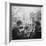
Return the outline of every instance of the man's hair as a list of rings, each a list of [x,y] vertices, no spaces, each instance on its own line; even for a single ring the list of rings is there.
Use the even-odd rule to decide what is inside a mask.
[[[20,20],[17,21],[17,26],[20,26],[22,23],[22,21]]]

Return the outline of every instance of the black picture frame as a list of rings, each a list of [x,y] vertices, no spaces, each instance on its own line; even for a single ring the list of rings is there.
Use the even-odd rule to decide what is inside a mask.
[[[12,13],[11,10],[11,6],[17,6],[28,7],[43,7],[43,5],[39,5],[33,4],[26,4],[14,3],[10,3],[10,10],[9,8],[10,12],[10,17],[9,15],[10,19],[10,23],[9,28],[10,26],[9,32],[10,36],[9,34],[9,41],[13,40],[11,38],[12,33],[11,35],[11,20],[12,22],[11,13]],[[34,39],[35,39],[35,38],[34,37]],[[37,38],[36,37],[36,39],[37,39]]]

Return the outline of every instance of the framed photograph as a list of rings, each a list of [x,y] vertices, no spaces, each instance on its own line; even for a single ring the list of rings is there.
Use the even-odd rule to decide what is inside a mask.
[[[43,5],[37,5],[31,4],[27,4],[13,3],[9,3],[8,5],[8,9],[6,6],[6,10],[8,10],[6,13],[6,17],[7,15],[6,20],[7,18],[6,22],[9,22],[5,25],[7,25],[6,30],[7,30],[6,33],[6,35],[7,33],[6,38],[7,36],[6,41],[23,41],[21,40],[26,41],[24,40],[28,41],[32,40],[35,39],[33,40],[42,39],[42,28],[41,24],[42,26],[41,22],[42,18],[41,19],[42,14],[42,10],[41,12]]]

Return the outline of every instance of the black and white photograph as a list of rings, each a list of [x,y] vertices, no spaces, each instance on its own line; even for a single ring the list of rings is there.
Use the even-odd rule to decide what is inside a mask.
[[[41,11],[42,5],[38,5],[24,4],[20,4],[10,3],[10,24],[9,35],[9,39],[12,40],[20,40],[31,39],[29,40],[34,39],[41,39],[42,37],[42,33],[41,28],[42,30],[41,25],[41,18],[42,14]]]
[[[46,46],[46,0],[0,0],[0,46]]]

